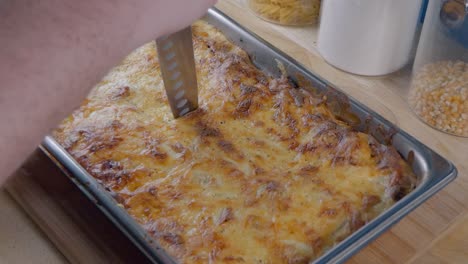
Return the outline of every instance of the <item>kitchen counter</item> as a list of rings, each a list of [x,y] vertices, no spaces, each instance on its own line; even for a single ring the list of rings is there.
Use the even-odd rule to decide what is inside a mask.
[[[405,100],[409,79],[409,67],[387,76],[377,77],[364,77],[345,73],[327,64],[318,53],[316,47],[317,26],[299,27],[286,27],[270,24],[257,18],[247,11],[242,0],[221,0],[218,7],[237,21],[275,46],[284,51],[308,68],[329,81],[369,107],[399,126],[442,155],[453,162],[458,169],[459,175],[457,179],[352,258],[348,263],[468,263],[468,139],[448,135],[433,129],[421,122],[411,112]],[[43,234],[8,195],[1,191],[0,196],[0,207],[2,211],[0,218],[0,232],[2,239],[0,246],[0,263],[26,263],[33,258],[35,263],[61,263],[65,261],[61,254],[55,249]],[[28,204],[25,196],[17,195],[21,186],[8,187],[22,205]],[[39,219],[41,210],[36,208],[33,219]],[[24,206],[30,213],[32,206]],[[69,251],[62,254],[69,259]],[[56,236],[54,242],[58,243]]]
[[[45,234],[41,231],[14,200],[10,196],[4,189],[0,189],[0,232],[1,236],[0,249],[0,263],[29,263],[33,260],[34,263],[46,263],[53,264],[66,263],[66,259],[62,255],[47,238]]]

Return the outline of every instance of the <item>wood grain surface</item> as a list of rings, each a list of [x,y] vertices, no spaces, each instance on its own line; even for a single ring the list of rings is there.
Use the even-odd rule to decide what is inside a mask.
[[[0,251],[0,263],[4,264],[13,263],[30,263],[33,258],[35,263],[59,264],[65,263],[66,259],[56,248],[47,237],[45,233],[39,228],[17,202],[15,202],[5,189],[0,188],[0,232],[1,236]]]
[[[433,129],[421,122],[410,110],[406,102],[406,96],[410,73],[409,66],[398,72],[383,77],[364,77],[346,73],[331,66],[322,59],[316,48],[317,26],[299,27],[285,27],[268,23],[254,16],[245,6],[243,0],[221,0],[216,6],[247,28],[285,52],[311,70],[329,81],[349,95],[357,99],[420,140],[440,154],[453,162],[458,169],[459,175],[457,179],[352,258],[348,263],[468,263],[468,139],[448,135]],[[107,245],[106,236],[102,237],[86,230],[90,228],[86,226],[87,222],[63,209],[63,205],[52,195],[44,194],[38,183],[24,177],[15,177],[9,184],[7,188],[26,210],[39,224],[68,259],[75,263],[99,263],[122,260],[122,256],[116,256]]]
[[[45,233],[70,263],[150,263],[147,259],[106,217],[93,202],[86,198],[49,156],[38,148],[6,184],[8,191]]]

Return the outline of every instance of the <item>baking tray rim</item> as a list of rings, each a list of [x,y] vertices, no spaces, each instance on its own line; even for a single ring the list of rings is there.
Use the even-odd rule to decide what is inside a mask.
[[[123,208],[119,207],[112,197],[53,137],[47,135],[42,144],[41,149],[54,161],[88,198],[95,202],[100,209],[152,262],[175,263],[172,259],[141,227]],[[405,132],[398,128],[397,134],[415,144],[428,154],[434,155],[439,162],[445,162],[446,172],[422,183],[414,190],[370,222],[330,249],[313,263],[343,262],[400,220],[406,215],[413,210],[456,178],[457,170],[453,164],[436,153]],[[279,55],[286,61],[311,77],[317,79],[328,87],[336,89],[336,87],[330,84],[322,78],[308,70],[302,65],[255,34],[241,26],[216,8],[211,8],[208,15],[213,19],[221,19],[268,47],[274,54]],[[344,93],[351,101],[371,116],[393,125],[378,114],[342,91],[337,89],[339,93]]]

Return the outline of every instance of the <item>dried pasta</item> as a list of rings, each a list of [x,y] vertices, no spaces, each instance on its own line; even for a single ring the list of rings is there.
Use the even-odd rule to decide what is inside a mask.
[[[248,0],[249,7],[259,16],[264,19],[274,22],[287,25],[301,25],[313,23],[318,17],[320,8],[320,0]]]

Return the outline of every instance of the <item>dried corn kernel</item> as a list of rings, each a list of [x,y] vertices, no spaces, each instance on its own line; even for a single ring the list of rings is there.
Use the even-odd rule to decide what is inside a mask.
[[[447,133],[461,136],[468,137],[468,63],[460,61],[442,61],[425,65],[416,73],[412,82],[408,100],[410,105],[413,110],[423,121],[436,128]]]

